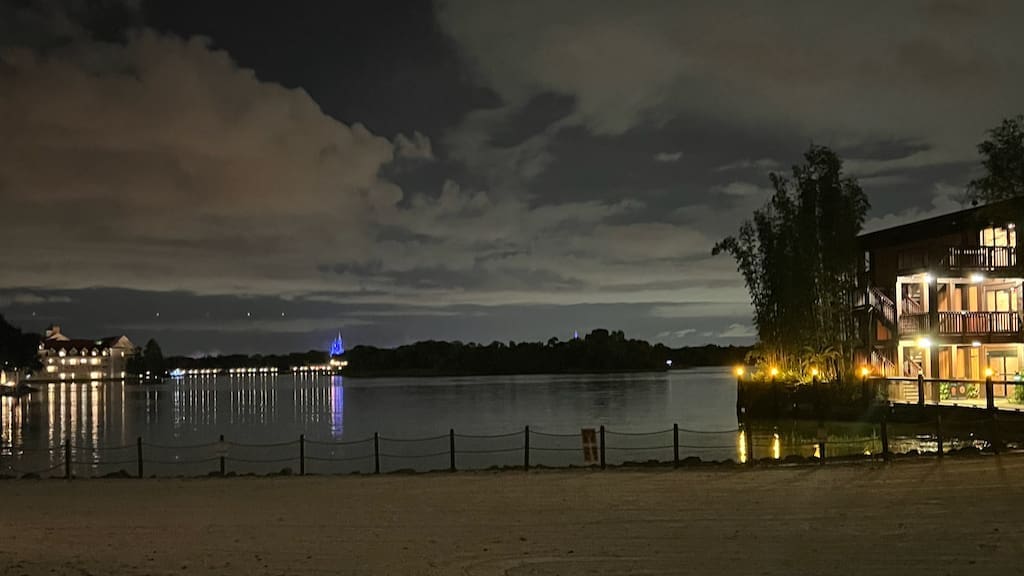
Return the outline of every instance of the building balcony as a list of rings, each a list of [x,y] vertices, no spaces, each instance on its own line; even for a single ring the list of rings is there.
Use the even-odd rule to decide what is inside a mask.
[[[1020,337],[1023,327],[1021,318],[1017,312],[937,312],[938,319],[935,334],[944,336],[980,338],[994,336],[1008,336],[1016,338]],[[917,336],[931,333],[931,322],[928,314],[914,314],[912,315],[901,315],[899,321],[899,336]]]
[[[948,246],[946,247],[924,247],[900,251],[897,255],[897,266],[900,274],[906,274],[922,272],[933,272],[984,271],[989,272],[1014,271],[1018,269],[1016,247],[1010,246]]]

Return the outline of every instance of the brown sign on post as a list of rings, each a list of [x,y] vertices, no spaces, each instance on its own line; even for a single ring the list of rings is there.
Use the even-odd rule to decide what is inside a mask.
[[[592,428],[582,428],[581,435],[584,463],[589,465],[598,463],[599,457],[597,435],[596,430]]]

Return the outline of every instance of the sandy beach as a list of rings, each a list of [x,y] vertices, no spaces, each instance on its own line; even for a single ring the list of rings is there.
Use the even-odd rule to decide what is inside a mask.
[[[784,467],[750,470],[741,468],[470,473],[369,477],[298,477],[207,479],[6,481],[1,483],[0,574],[426,574],[430,575],[677,574],[1001,574],[1017,570],[1023,554],[1024,457],[1005,457],[906,461],[891,464]]]

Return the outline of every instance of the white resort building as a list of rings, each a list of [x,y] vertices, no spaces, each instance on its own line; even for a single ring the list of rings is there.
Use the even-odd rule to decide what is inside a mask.
[[[54,325],[46,330],[44,339],[40,342],[38,352],[43,371],[40,377],[48,380],[69,381],[121,379],[127,377],[127,363],[136,352],[136,346],[125,336],[108,337],[96,340],[78,339],[70,339],[61,332],[60,326]]]

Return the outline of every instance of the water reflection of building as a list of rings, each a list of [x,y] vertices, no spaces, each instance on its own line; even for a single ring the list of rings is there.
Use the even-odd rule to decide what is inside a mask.
[[[45,335],[38,348],[38,354],[44,369],[43,378],[50,380],[72,381],[85,380],[121,379],[126,376],[127,362],[135,353],[135,345],[125,336],[108,337],[96,340],[72,339],[63,334],[59,326],[54,325],[47,329]]]

